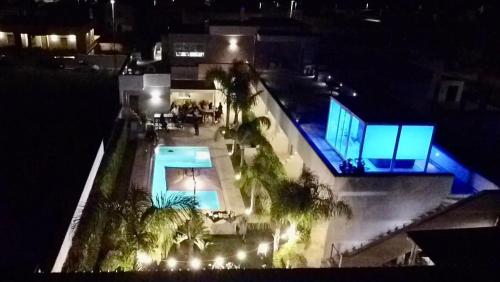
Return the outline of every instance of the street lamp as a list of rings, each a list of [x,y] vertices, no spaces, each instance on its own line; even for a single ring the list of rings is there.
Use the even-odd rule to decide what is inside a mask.
[[[112,30],[114,34],[115,18],[115,13],[114,8],[115,0],[110,0],[110,2],[112,10]]]
[[[115,51],[116,53],[115,47],[115,43],[116,39],[115,34],[115,10],[114,8],[115,0],[110,0],[110,2],[112,10],[112,24],[113,42],[112,46],[113,52],[113,68],[116,69],[116,58]]]

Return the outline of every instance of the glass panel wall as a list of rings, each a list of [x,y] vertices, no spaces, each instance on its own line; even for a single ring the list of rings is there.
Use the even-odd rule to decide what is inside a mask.
[[[434,126],[428,125],[370,124],[368,125],[357,117],[336,100],[332,98],[330,104],[330,108],[325,139],[333,148],[343,160],[351,159],[353,164],[356,164],[356,160],[360,158],[365,162],[365,172],[424,172],[427,166],[429,150],[431,148]]]
[[[364,126],[365,128],[364,123],[360,122],[360,120],[354,116],[352,118],[349,136],[349,144],[347,149],[346,158],[349,159],[357,159],[360,157],[360,153],[361,143],[363,140]]]
[[[340,105],[333,100],[330,102],[330,106],[328,119],[327,126],[326,139],[328,143],[332,145],[335,144],[337,131],[338,127],[338,121],[340,113],[340,109],[341,109]]]
[[[403,125],[401,128],[401,132],[397,149],[396,158],[394,168],[396,170],[406,170],[410,169],[413,171],[425,171],[425,167],[431,144],[434,130],[434,126]]]
[[[339,104],[336,100],[332,99],[330,105],[330,109],[327,127],[326,138],[327,142],[331,145],[342,158],[347,159],[358,159],[359,157],[361,144],[363,137],[364,123]]]
[[[362,157],[369,171],[372,166],[376,170],[390,170],[395,148],[399,125],[368,125],[366,129],[365,137],[363,146]]]

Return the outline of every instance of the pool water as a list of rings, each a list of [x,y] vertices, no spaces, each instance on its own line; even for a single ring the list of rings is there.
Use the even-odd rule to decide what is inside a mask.
[[[212,164],[208,147],[182,146],[160,146],[155,149],[154,163],[152,179],[152,194],[153,204],[157,207],[161,205],[157,202],[162,198],[166,198],[174,193],[181,193],[192,196],[194,191],[180,191],[168,188],[167,182],[166,169],[171,168],[184,168],[188,169],[193,168],[197,169],[212,168]],[[196,194],[200,209],[208,209],[215,210],[220,209],[219,199],[218,201],[217,191],[197,191]]]
[[[220,208],[217,191],[207,191],[201,190],[203,191],[196,191],[196,198],[198,202],[198,208],[204,210],[219,210]],[[172,190],[166,192],[167,197],[171,195],[176,195],[193,196],[193,191],[184,191]]]

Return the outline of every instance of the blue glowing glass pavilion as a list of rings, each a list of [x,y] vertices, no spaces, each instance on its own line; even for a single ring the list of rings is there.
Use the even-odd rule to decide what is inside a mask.
[[[364,161],[366,172],[426,172],[427,170],[434,131],[434,125],[421,119],[417,119],[408,112],[401,111],[399,107],[393,104],[375,103],[363,101],[357,97],[331,97],[326,134],[325,139],[343,160],[350,160],[355,163],[360,159]]]

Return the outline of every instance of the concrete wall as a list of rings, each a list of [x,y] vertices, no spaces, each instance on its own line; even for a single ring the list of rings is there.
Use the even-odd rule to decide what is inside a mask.
[[[214,35],[209,38],[209,42],[207,50],[208,55],[205,62],[224,63],[230,63],[236,60],[240,60],[252,62],[254,57],[255,48],[254,41],[255,36],[241,35]]]
[[[104,146],[103,142],[101,142],[94,161],[87,179],[83,190],[65,236],[57,257],[55,262],[52,268],[51,272],[61,272],[65,261],[70,250],[72,245],[72,241],[78,226],[79,221],[81,217],[83,211],[86,205],[90,192],[99,168],[104,154]]]
[[[177,80],[182,80],[180,79],[189,80],[194,80],[199,79],[198,76],[198,66],[172,66],[171,69],[171,75],[172,79]]]
[[[171,83],[170,74],[152,73],[154,74],[134,75],[123,75],[119,76],[119,82],[120,102],[123,107],[128,107],[130,102],[130,96],[133,95],[137,96],[139,105],[139,110],[143,112],[147,115],[151,115],[157,113],[167,112],[170,108],[170,89]]]
[[[333,243],[340,245],[340,249],[345,250],[365,244],[377,236],[397,227],[401,228],[405,224],[409,224],[420,215],[439,206],[444,198],[449,194],[453,179],[451,175],[386,175],[382,176],[348,177],[337,177],[333,186],[334,190],[342,200],[347,202],[353,210],[353,216],[351,220],[339,219],[332,219],[327,237],[327,247]]]
[[[394,259],[411,251],[414,244],[407,235],[407,231],[424,230],[438,230],[449,229],[470,228],[491,227],[496,225],[500,208],[500,195],[496,192],[486,192],[463,200],[416,223],[393,233],[387,238],[382,239],[350,255],[343,255],[343,267],[373,267],[382,266],[386,263]]]
[[[119,95],[120,105],[124,105],[128,102],[127,98],[126,91],[142,91],[143,89],[143,79],[142,75],[121,75],[118,77],[119,83]]]

